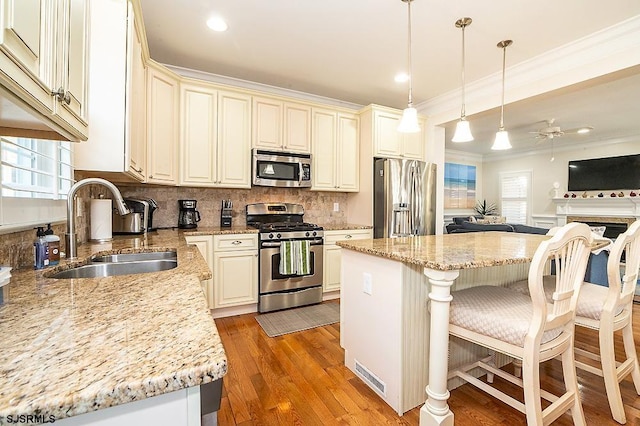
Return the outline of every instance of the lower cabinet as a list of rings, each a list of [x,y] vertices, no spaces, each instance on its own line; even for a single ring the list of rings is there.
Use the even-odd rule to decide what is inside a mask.
[[[323,292],[339,291],[341,286],[341,247],[337,246],[335,242],[343,240],[369,239],[373,238],[373,229],[359,229],[355,230],[324,230],[324,241],[323,254],[324,258],[323,271]]]
[[[202,282],[204,292],[210,309],[226,308],[258,303],[258,234],[223,234],[219,235],[190,236],[186,237],[187,243],[196,245],[207,262],[212,272],[213,279]]]
[[[203,236],[187,236],[185,241],[189,244],[197,245],[196,246],[207,263],[210,270],[213,270],[212,266],[213,264],[213,237],[205,235]],[[214,305],[214,296],[213,279],[209,279],[201,282],[209,309],[213,309]]]

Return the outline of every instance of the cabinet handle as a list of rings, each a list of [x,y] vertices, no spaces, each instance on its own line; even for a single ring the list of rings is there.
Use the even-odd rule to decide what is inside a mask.
[[[152,179],[153,177],[153,175],[149,175],[149,179]]]
[[[242,241],[236,240],[232,242],[230,243],[234,245],[238,245],[242,244]]]
[[[136,172],[142,173],[143,169],[142,168],[140,168],[136,170],[138,171]]]
[[[347,234],[346,236],[345,234],[345,239],[351,239],[352,237],[352,235],[351,234]]]
[[[57,101],[61,102],[65,102],[69,106],[71,102],[71,98],[69,92],[64,90],[61,86],[57,91],[53,91],[51,94],[56,97]]]

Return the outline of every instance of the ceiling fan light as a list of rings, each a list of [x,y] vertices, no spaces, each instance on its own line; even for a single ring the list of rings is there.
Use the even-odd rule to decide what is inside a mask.
[[[585,128],[581,128],[578,130],[577,131],[578,134],[584,134],[588,133],[593,129],[590,127],[583,127]]]
[[[416,133],[421,131],[420,127],[418,123],[417,110],[410,106],[404,110],[399,124],[397,130],[402,133]]]
[[[469,142],[474,140],[473,136],[470,129],[470,124],[465,118],[461,118],[461,120],[457,122],[455,133],[451,141],[455,143]]]
[[[502,129],[496,133],[496,137],[492,147],[490,148],[493,150],[505,150],[513,148],[510,143],[508,132]]]

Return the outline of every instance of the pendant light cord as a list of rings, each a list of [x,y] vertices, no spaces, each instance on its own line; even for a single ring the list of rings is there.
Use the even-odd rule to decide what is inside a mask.
[[[504,109],[505,87],[505,79],[506,57],[506,49],[507,45],[503,45],[503,55],[502,78],[502,93],[501,112],[500,127],[500,131],[504,131]]]
[[[461,74],[462,82],[462,98],[461,119],[463,119],[466,117],[465,104],[465,28],[466,26],[463,22],[462,27],[462,70]]]
[[[411,47],[412,43],[411,32],[412,34],[411,25],[411,2],[414,0],[406,0],[408,4],[408,54],[409,76],[409,86],[408,103],[408,107],[412,107],[412,62]]]

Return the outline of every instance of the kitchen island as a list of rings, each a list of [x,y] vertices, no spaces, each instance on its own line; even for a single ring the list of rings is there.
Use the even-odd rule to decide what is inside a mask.
[[[449,348],[448,320],[451,291],[473,285],[493,284],[500,285],[526,278],[530,262],[538,246],[548,236],[505,232],[470,233],[337,242],[344,249],[342,254],[341,331],[345,353],[345,364],[361,378],[401,415],[424,402],[420,415],[420,425],[453,425],[453,414],[446,403],[449,396],[447,377],[449,365],[457,365],[478,357],[481,349],[452,343]]]
[[[211,272],[195,246],[187,245],[181,231],[161,230],[142,236],[120,236],[107,243],[80,245],[76,260],[63,260],[59,266],[37,271],[29,270],[14,271],[9,287],[9,302],[0,309],[0,329],[3,345],[0,355],[0,424],[14,423],[18,416],[35,416],[61,424],[109,424],[109,412],[117,424],[200,424],[200,387],[223,377],[227,371],[227,359],[218,333],[205,301],[200,282],[211,277]],[[167,271],[99,278],[69,279],[47,279],[52,273],[84,263],[93,254],[168,250],[177,251],[178,266]]]

